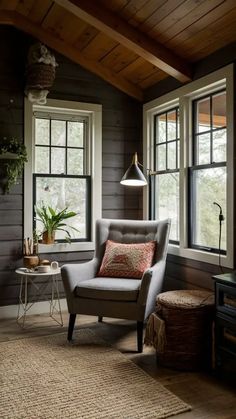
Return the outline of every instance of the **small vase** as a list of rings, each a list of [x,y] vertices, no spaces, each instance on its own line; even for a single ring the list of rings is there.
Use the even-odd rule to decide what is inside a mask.
[[[23,261],[24,267],[28,268],[29,269],[34,269],[37,265],[38,267],[39,261],[39,257],[36,255],[32,255],[28,256],[24,256]]]
[[[49,231],[45,231],[44,233],[43,231],[42,238],[42,243],[45,244],[53,244],[55,240],[55,234],[54,230],[50,235],[48,232]]]

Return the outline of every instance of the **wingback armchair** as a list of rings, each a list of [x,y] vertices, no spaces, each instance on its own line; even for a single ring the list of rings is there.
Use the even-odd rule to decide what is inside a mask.
[[[123,220],[102,219],[97,221],[96,226],[96,245],[94,258],[88,262],[80,264],[66,264],[61,268],[63,282],[66,294],[68,309],[70,315],[68,331],[68,340],[72,339],[73,332],[76,316],[76,314],[97,315],[100,322],[103,316],[137,321],[137,335],[138,351],[142,353],[143,345],[143,326],[145,321],[149,315],[154,309],[157,294],[161,292],[163,283],[170,226],[170,220],[158,221],[145,221]],[[153,260],[153,265],[145,271],[141,279],[100,277],[97,276],[104,253],[107,239],[121,243],[142,243],[152,241],[157,241],[156,249]]]

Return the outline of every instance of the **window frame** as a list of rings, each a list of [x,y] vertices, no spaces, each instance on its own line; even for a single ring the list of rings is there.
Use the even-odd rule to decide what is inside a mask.
[[[234,189],[234,98],[234,66],[231,64],[223,68],[177,89],[165,95],[146,103],[143,107],[143,145],[144,169],[149,169],[153,170],[152,164],[153,148],[152,142],[153,134],[153,115],[174,106],[179,104],[180,124],[180,241],[179,245],[168,244],[168,253],[182,257],[213,264],[218,265],[219,261],[217,253],[210,253],[203,250],[190,248],[189,245],[189,220],[188,207],[189,189],[188,176],[189,168],[193,159],[192,141],[193,137],[192,102],[197,99],[214,92],[218,92],[222,89],[226,90],[227,135],[227,184],[226,188],[227,200],[227,223],[226,227],[227,241],[227,254],[221,256],[221,265],[230,268],[234,268],[234,238],[232,225],[234,225],[234,201],[233,197]],[[150,195],[147,186],[143,191],[143,218],[148,220]]]
[[[34,142],[35,137],[34,132],[34,111],[54,113],[61,115],[65,114],[74,115],[81,115],[88,118],[88,124],[89,138],[86,157],[87,161],[87,169],[85,175],[91,175],[91,196],[90,200],[91,208],[91,236],[88,241],[78,241],[70,243],[60,242],[50,245],[39,244],[39,253],[51,253],[80,251],[89,251],[95,249],[95,221],[101,217],[102,201],[102,105],[96,104],[60,100],[48,99],[46,105],[38,105],[32,104],[29,100],[25,98],[25,116],[24,120],[25,136],[25,144],[27,149],[28,161],[25,165],[24,176],[24,237],[32,237],[33,231],[33,175],[34,153],[35,149]]]
[[[33,228],[35,228],[36,224],[35,220],[36,214],[34,210],[34,206],[36,203],[36,182],[38,178],[45,178],[43,177],[52,178],[56,178],[63,179],[61,178],[69,179],[67,178],[74,179],[84,179],[86,183],[86,216],[85,214],[86,220],[86,237],[82,238],[75,238],[77,239],[71,238],[70,241],[72,243],[87,242],[91,241],[91,231],[89,227],[90,222],[91,218],[91,176],[87,175],[66,175],[66,176],[58,174],[49,174],[37,173],[33,173],[33,204],[34,202],[33,209]],[[65,238],[64,240],[60,239],[56,239],[57,243],[64,243],[66,242]]]
[[[222,130],[226,129],[227,133],[227,125],[215,129],[213,128],[212,113],[212,98],[218,94],[225,92],[226,94],[226,89],[220,89],[204,95],[192,101],[192,164],[189,168],[188,184],[189,186],[189,213],[188,217],[189,223],[188,233],[189,239],[189,248],[203,250],[213,253],[219,254],[218,248],[214,248],[202,245],[195,244],[193,240],[195,226],[194,224],[196,219],[194,215],[196,213],[196,209],[194,205],[195,200],[194,197],[196,193],[196,186],[193,180],[195,172],[199,170],[210,169],[221,167],[227,167],[227,161],[217,162],[213,162],[213,133]],[[197,132],[197,102],[201,101],[208,98],[210,99],[210,129],[207,130],[201,133]],[[210,163],[199,164],[198,160],[197,143],[197,138],[202,135],[210,134],[210,148],[209,152],[210,158]],[[226,255],[226,251],[221,249],[221,254]],[[226,142],[226,149],[227,147],[227,140]]]
[[[178,131],[179,114],[179,106],[175,106],[170,108],[169,108],[164,111],[157,113],[153,116],[154,129],[153,130],[154,133],[153,138],[153,151],[154,149],[153,157],[153,161],[155,174],[152,181],[152,187],[150,193],[151,193],[152,209],[151,214],[152,214],[151,218],[154,219],[155,210],[156,194],[156,176],[174,173],[179,173],[179,163],[178,146],[180,143],[180,136]],[[176,117],[178,116],[176,119],[176,139],[168,141],[168,114],[175,111]],[[164,142],[157,142],[157,118],[161,116],[161,115],[165,115],[166,133],[165,137],[166,137]],[[157,168],[157,150],[160,145],[166,145],[165,156],[165,169],[159,170]],[[176,155],[175,168],[171,169],[168,168],[168,143],[175,143]],[[170,243],[175,244],[179,244],[179,240],[171,240],[170,238]]]

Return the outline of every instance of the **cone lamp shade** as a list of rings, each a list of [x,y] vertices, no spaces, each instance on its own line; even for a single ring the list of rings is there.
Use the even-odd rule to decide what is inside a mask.
[[[147,180],[138,166],[138,157],[136,152],[133,157],[132,163],[125,173],[120,182],[122,185],[131,186],[146,186],[147,184]]]

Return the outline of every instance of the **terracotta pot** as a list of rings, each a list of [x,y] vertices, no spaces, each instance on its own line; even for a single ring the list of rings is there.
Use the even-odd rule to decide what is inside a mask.
[[[55,232],[52,232],[52,234],[49,234],[48,231],[44,231],[46,232],[43,232],[42,237],[42,243],[45,244],[53,244],[55,240]]]
[[[39,257],[36,255],[31,255],[29,256],[24,256],[23,261],[24,267],[29,268],[27,269],[32,269],[36,267],[37,265],[38,267],[39,261]]]

